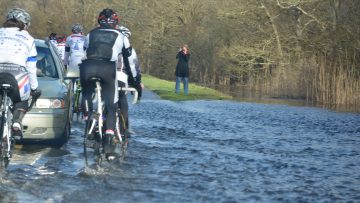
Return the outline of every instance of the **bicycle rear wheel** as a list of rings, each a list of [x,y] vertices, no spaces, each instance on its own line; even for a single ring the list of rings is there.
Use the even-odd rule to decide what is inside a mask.
[[[5,128],[6,121],[5,117],[5,113],[3,110],[1,114],[0,125],[1,138],[0,141],[0,168],[6,168],[9,163],[10,159],[8,150],[9,148],[9,146],[7,140],[7,136],[8,136],[6,132],[8,129]],[[5,137],[4,135],[5,133]]]
[[[74,114],[76,114],[76,120],[78,121],[81,114],[81,92],[80,90],[76,90],[74,98],[73,109],[73,117],[74,119]]]
[[[85,162],[86,166],[91,166],[89,165],[95,164],[98,166],[100,166],[104,158],[103,152],[102,141],[98,132],[97,125],[95,127],[92,131],[93,132],[89,133],[91,128],[92,123],[97,121],[94,121],[92,116],[89,116],[89,117],[85,124],[84,146],[84,152]]]

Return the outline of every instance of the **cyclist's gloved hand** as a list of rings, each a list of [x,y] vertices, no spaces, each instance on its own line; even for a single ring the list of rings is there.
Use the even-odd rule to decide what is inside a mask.
[[[37,88],[33,90],[32,89],[30,95],[34,98],[39,98],[41,95],[41,90]]]

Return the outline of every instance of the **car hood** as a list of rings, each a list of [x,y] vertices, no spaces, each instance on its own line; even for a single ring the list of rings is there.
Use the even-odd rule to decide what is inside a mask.
[[[50,78],[40,77],[38,78],[39,86],[38,88],[41,89],[42,92],[41,97],[53,97],[60,98],[64,97],[67,93],[67,88],[65,83],[60,79]]]

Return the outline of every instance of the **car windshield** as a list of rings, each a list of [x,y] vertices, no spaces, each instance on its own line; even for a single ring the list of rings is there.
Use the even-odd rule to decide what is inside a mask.
[[[58,78],[58,74],[53,57],[51,52],[49,48],[47,47],[36,46],[37,54],[37,76],[39,77],[43,77]]]

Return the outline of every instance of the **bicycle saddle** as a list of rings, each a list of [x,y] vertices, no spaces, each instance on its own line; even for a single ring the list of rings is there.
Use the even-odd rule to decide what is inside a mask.
[[[100,82],[103,80],[99,77],[91,77],[87,80],[94,82]]]
[[[3,83],[2,85],[1,83],[0,89],[8,91],[12,90],[13,86],[9,84]]]

